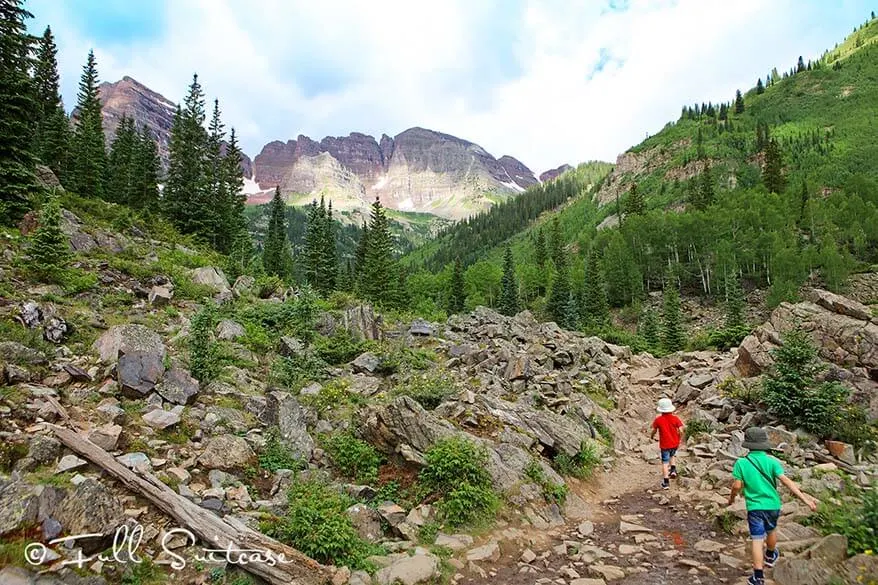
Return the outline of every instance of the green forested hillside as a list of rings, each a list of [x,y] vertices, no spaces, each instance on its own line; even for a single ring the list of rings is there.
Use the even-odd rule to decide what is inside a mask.
[[[758,80],[753,88],[727,103],[684,106],[680,118],[620,157],[619,164],[595,190],[573,189],[577,199],[536,221],[510,222],[516,234],[482,220],[504,214],[503,206],[450,230],[445,236],[408,256],[410,265],[438,271],[432,279],[424,273],[417,274],[410,286],[418,297],[440,304],[448,297],[452,261],[458,257],[466,267],[467,305],[499,302],[503,248],[508,244],[512,248],[522,301],[548,318],[562,319],[557,307],[544,306],[557,279],[553,262],[540,262],[540,238],[552,258],[550,231],[556,217],[565,275],[579,304],[566,302],[564,310],[577,313],[575,323],[592,322],[585,308],[593,277],[586,277],[586,259],[591,252],[596,253],[599,285],[612,306],[638,305],[647,292],[669,287],[722,303],[737,286],[769,288],[769,306],[793,297],[809,276],[820,277],[829,288],[839,288],[850,271],[878,262],[878,20],[873,19],[816,62],[799,61],[783,74],[776,70]]]

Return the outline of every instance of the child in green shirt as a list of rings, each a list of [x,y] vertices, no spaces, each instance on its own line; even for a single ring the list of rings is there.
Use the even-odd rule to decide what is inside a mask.
[[[801,491],[795,483],[785,475],[780,461],[766,453],[772,449],[766,430],[758,427],[746,428],[743,447],[750,451],[748,455],[737,460],[732,473],[734,479],[728,505],[732,506],[738,494],[742,492],[746,503],[748,524],[752,544],[751,548],[753,567],[753,574],[748,581],[748,585],[764,585],[764,567],[772,568],[778,559],[776,528],[782,503],[776,487],[778,479],[814,512],[817,501]],[[763,553],[763,541],[766,549]]]

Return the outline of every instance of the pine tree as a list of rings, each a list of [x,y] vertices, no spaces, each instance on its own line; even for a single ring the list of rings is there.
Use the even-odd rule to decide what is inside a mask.
[[[502,281],[502,286],[499,309],[501,313],[508,316],[513,316],[519,312],[518,287],[515,271],[514,258],[511,248],[507,245],[504,254],[504,264]]]
[[[556,271],[546,303],[546,310],[551,319],[561,327],[572,330],[577,328],[578,316],[566,264],[566,259],[562,250],[556,261]]]
[[[69,146],[69,124],[60,95],[57,55],[57,47],[50,27],[47,27],[39,41],[36,62],[34,68],[34,82],[37,104],[37,119],[34,150],[42,162],[52,170],[59,179],[65,180],[67,153]]]
[[[322,196],[318,207],[316,201],[311,204],[307,218],[304,249],[305,273],[307,281],[324,296],[335,290],[335,282],[338,271],[336,253],[336,247],[331,207],[331,201],[328,210]]]
[[[800,204],[799,225],[801,226],[805,222],[808,205],[810,198],[806,182],[803,179],[800,194]]]
[[[320,259],[321,281],[324,287],[323,292],[327,295],[336,289],[338,269],[338,262],[336,246],[335,225],[333,217],[332,202],[330,201],[323,219],[321,230],[321,240]],[[399,293],[406,288],[403,286],[401,290],[398,286],[396,292]],[[398,304],[395,306],[402,306]]]
[[[607,295],[607,291],[601,266],[600,254],[594,248],[590,253],[587,261],[582,312],[582,319],[585,326],[591,328],[600,328],[610,323],[610,313]]]
[[[171,132],[168,173],[162,199],[165,215],[184,233],[192,233],[209,238],[211,225],[215,216],[212,209],[213,203],[210,199],[205,160],[208,146],[208,135],[204,127],[206,117],[204,95],[196,73],[190,86],[182,108],[178,107]]]
[[[61,230],[61,216],[60,205],[57,197],[53,195],[46,201],[41,212],[39,227],[34,234],[29,252],[32,264],[42,279],[57,276],[57,272],[66,268],[71,258],[70,246],[68,236]]]
[[[231,199],[226,192],[225,169],[223,163],[223,143],[225,136],[225,130],[222,122],[218,99],[215,99],[207,135],[204,164],[205,182],[204,193],[205,201],[210,203],[205,210],[208,215],[204,219],[201,235],[216,249],[227,254],[231,246],[231,232],[229,222],[231,218]]]
[[[764,93],[765,89],[761,78],[759,78],[756,85],[756,91],[757,95],[760,95]]]
[[[673,283],[669,282],[665,286],[663,302],[664,307],[662,318],[662,345],[665,350],[669,352],[679,351],[685,347],[685,333],[683,329],[679,293],[676,287]]]
[[[135,129],[133,119],[129,118],[123,114],[116,132],[108,159],[108,176],[106,184],[106,199],[121,204],[131,205],[134,200],[136,179],[135,174],[135,159],[138,146],[138,136]]]
[[[744,113],[745,108],[743,96],[740,90],[736,90],[735,103],[735,113],[739,115]]]
[[[365,271],[365,264],[366,254],[369,246],[368,241],[369,232],[368,231],[368,224],[364,221],[354,256],[354,264],[353,268],[354,284],[355,288],[358,286],[361,276]]]
[[[765,185],[769,192],[776,193],[783,193],[786,187],[786,183],[783,171],[783,163],[781,150],[779,145],[774,138],[770,138],[765,149],[765,160],[762,178]]]
[[[33,87],[29,74],[29,58],[32,40],[26,31],[25,21],[33,16],[24,9],[22,0],[0,0],[0,223],[12,224],[19,220],[30,207],[29,198],[37,189],[36,179],[33,170],[35,159],[33,151],[34,112],[36,108]]]
[[[646,211],[645,202],[643,195],[637,188],[637,184],[632,184],[626,203],[626,207],[625,211],[626,215],[644,215]]]
[[[711,170],[709,165],[705,165],[705,167],[699,178],[699,183],[698,192],[699,192],[697,208],[704,209],[713,204],[715,195],[714,190],[714,185]]]
[[[377,196],[372,206],[372,215],[368,235],[368,243],[364,261],[365,269],[360,277],[361,290],[365,298],[382,306],[392,306],[394,300],[398,295],[397,287],[398,283],[398,276],[394,254],[393,240],[385,212]]]
[[[463,266],[459,259],[455,259],[452,274],[449,286],[448,301],[448,311],[452,314],[457,314],[464,311],[466,302],[466,295]]]
[[[549,244],[551,257],[556,270],[560,270],[560,266],[564,265],[565,260],[564,251],[564,246],[559,217],[555,215],[552,221]]]
[[[230,263],[235,273],[243,273],[253,254],[253,247],[245,215],[246,195],[243,191],[242,152],[238,143],[235,129],[232,127],[221,166],[223,187],[222,191],[229,201],[224,207],[228,216],[223,223],[228,231],[226,239],[230,247]]]
[[[289,270],[289,259],[287,243],[285,214],[286,206],[283,200],[278,185],[269,208],[269,222],[263,249],[263,267],[267,273],[284,278],[288,276]]]
[[[207,384],[216,376],[218,366],[216,345],[211,341],[210,336],[213,329],[214,317],[213,312],[209,305],[204,305],[192,318],[188,341],[190,358],[189,364],[192,375],[203,384]]]
[[[655,311],[651,308],[647,308],[641,316],[640,322],[638,324],[638,333],[645,341],[650,349],[654,350],[659,347],[661,339],[658,317]]]
[[[547,252],[545,235],[543,229],[538,229],[534,247],[534,259],[537,265],[541,270],[545,269],[546,263],[548,259],[548,254]]]
[[[72,143],[70,180],[74,191],[84,197],[105,197],[105,180],[107,168],[107,157],[102,122],[102,114],[98,91],[99,79],[93,51],[89,51],[89,55],[80,80],[77,106],[78,114]]]
[[[696,139],[696,155],[697,159],[701,160],[705,157],[705,153],[703,143],[703,135],[702,128],[699,126],[697,130]]]
[[[132,164],[132,183],[128,205],[135,208],[145,209],[151,211],[158,206],[159,198],[158,184],[160,169],[160,162],[156,143],[149,128],[144,127],[141,133],[137,134]]]
[[[725,327],[728,329],[738,329],[742,328],[746,325],[744,316],[745,300],[744,293],[738,278],[735,276],[726,279],[726,314]]]
[[[799,56],[797,64],[796,73],[802,72],[806,70],[806,67],[802,56]]]

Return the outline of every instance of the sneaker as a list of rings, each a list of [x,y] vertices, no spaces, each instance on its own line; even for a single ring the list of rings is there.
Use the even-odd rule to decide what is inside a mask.
[[[669,472],[669,477],[670,479],[674,479],[678,477],[677,471],[675,466],[671,466]]]
[[[764,578],[758,578],[754,575],[751,574],[747,582],[748,584],[749,585],[765,585],[765,581]]]
[[[665,490],[669,490],[670,486],[669,480],[667,479],[663,479],[662,484],[662,489]]]
[[[765,567],[770,568],[774,567],[780,555],[779,550],[775,549],[774,551],[770,551],[766,550],[764,558],[764,563]]]

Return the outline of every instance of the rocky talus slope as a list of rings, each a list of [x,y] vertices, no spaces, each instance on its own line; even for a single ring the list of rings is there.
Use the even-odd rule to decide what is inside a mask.
[[[240,567],[195,559],[203,547],[172,531],[204,519],[260,544],[266,520],[283,516],[289,508],[288,489],[303,479],[321,479],[351,499],[346,513],[362,540],[381,546],[369,560],[374,573],[307,564],[295,580],[269,582],[378,584],[439,582],[592,585],[600,583],[737,582],[745,571],[743,507],[725,510],[731,464],[740,453],[743,427],[764,424],[781,447],[787,468],[811,493],[824,494],[848,482],[865,487],[874,482],[876,462],[842,444],[825,445],[805,434],[783,428],[757,407],[726,391],[730,384],[752,385],[770,364],[768,350],[791,319],[803,321],[832,365],[831,375],[857,388],[857,399],[874,407],[876,327],[870,311],[858,302],[817,290],[812,301],[779,307],[741,348],[728,353],[680,353],[659,359],[537,321],[527,311],[509,319],[483,307],[443,323],[386,323],[367,305],[355,305],[321,312],[313,322],[314,340],[285,333],[254,339],[252,315],[272,315],[301,303],[298,290],[261,291],[249,276],[229,282],[222,271],[175,247],[173,253],[197,266],[149,276],[117,259],[149,247],[155,260],[173,252],[148,238],[93,229],[67,211],[64,227],[83,250],[79,266],[96,274],[103,286],[69,297],[54,287],[23,281],[3,289],[0,403],[0,561],[0,584],[103,583],[133,582],[131,563],[94,558],[75,570],[64,562],[108,548],[119,526],[143,526],[139,555],[154,560],[157,582],[244,583]],[[389,497],[385,485],[413,486],[432,446],[447,437],[462,437],[484,448],[490,482],[505,501],[490,531],[463,532],[444,526],[435,502],[398,491]],[[847,557],[842,536],[825,537],[805,525],[806,511],[789,501],[783,520],[784,558],[771,575],[781,585],[829,584],[831,575],[854,583],[858,576],[878,574],[873,556]],[[700,420],[701,433],[690,438],[680,456],[682,473],[670,492],[657,491],[657,449],[645,435],[657,397],[673,396],[686,420]],[[196,295],[209,294],[216,313],[210,336],[222,358],[220,372],[206,385],[195,380],[188,348]],[[319,340],[340,339],[343,331],[366,345],[310,382],[285,385],[273,363],[307,363],[320,351]],[[345,435],[364,441],[384,457],[377,477],[358,482],[344,476],[331,450],[331,437]],[[576,459],[585,450],[596,455],[589,480],[562,476],[559,461]],[[89,538],[40,548],[39,568],[22,562],[26,545],[82,533]],[[300,472],[266,463],[278,443],[305,466]],[[15,274],[16,241],[0,259],[3,274]],[[161,501],[150,500],[142,482],[153,485]],[[190,561],[179,571],[170,564],[177,556]]]

